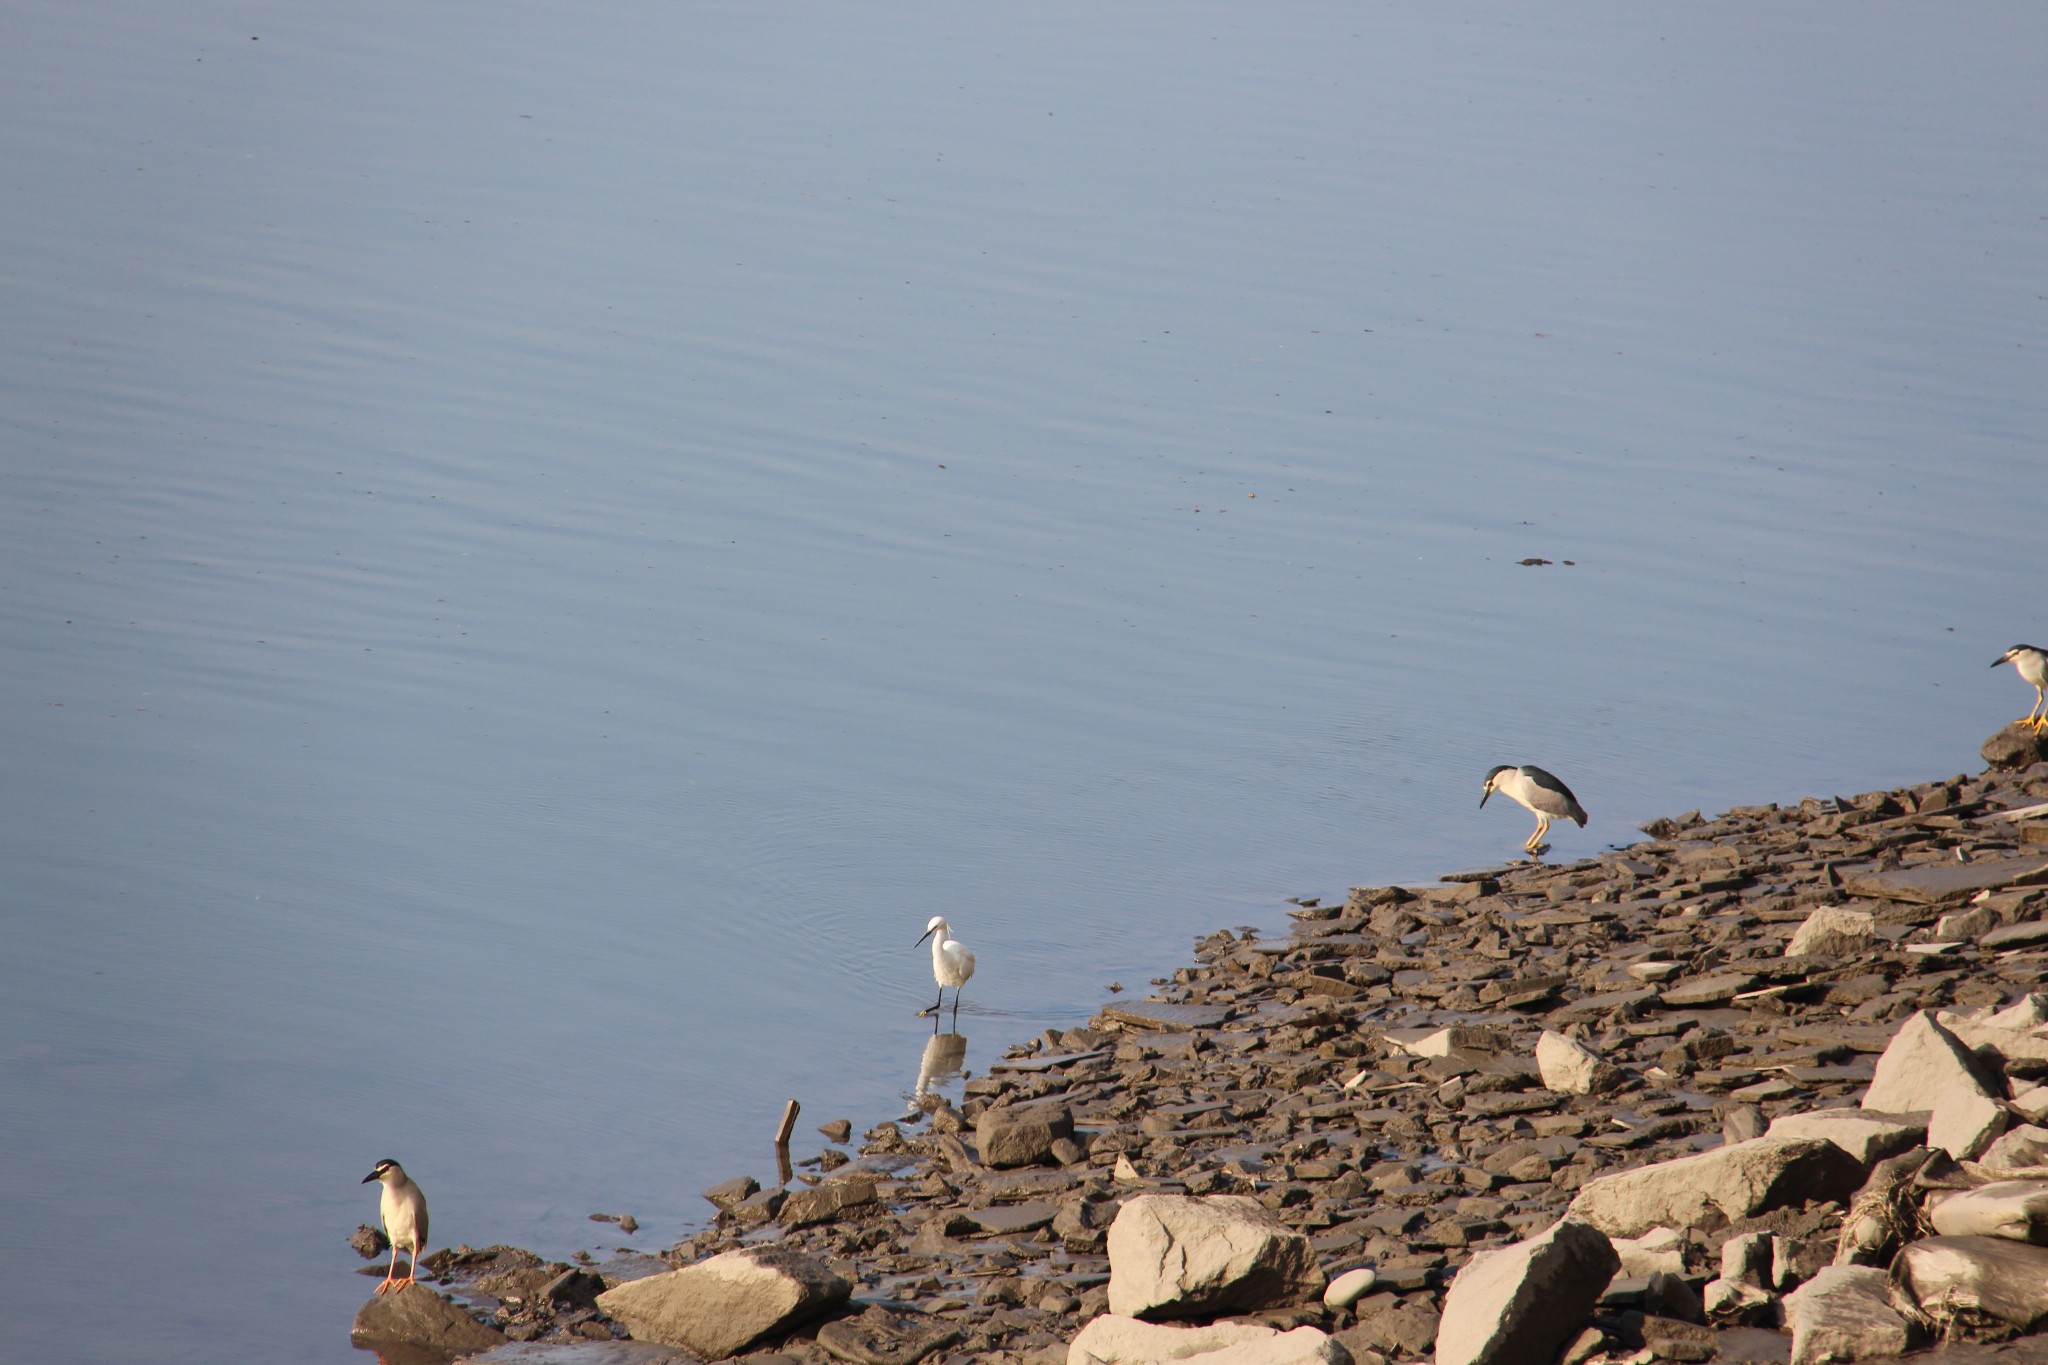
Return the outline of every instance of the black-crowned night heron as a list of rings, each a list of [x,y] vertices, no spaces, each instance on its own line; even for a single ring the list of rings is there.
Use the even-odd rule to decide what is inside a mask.
[[[2015,666],[2022,679],[2036,688],[2037,703],[2028,715],[2014,724],[2028,724],[2038,733],[2048,726],[2048,686],[2048,651],[2032,645],[2019,644],[2011,647],[1992,663],[1992,669],[2009,662]]]
[[[1538,852],[1553,819],[1568,817],[1584,828],[1588,817],[1569,788],[1553,774],[1533,765],[1500,765],[1486,775],[1480,807],[1497,791],[1536,814],[1538,825],[1524,848],[1532,854]]]
[[[956,991],[953,1013],[956,1026],[960,1000],[960,990],[975,972],[976,956],[965,944],[952,937],[949,923],[942,917],[934,916],[917,942],[922,943],[927,937],[932,939],[932,968],[939,990],[936,1004],[919,1015],[930,1013],[935,1019],[943,1003],[944,988],[951,987]]]
[[[381,1182],[380,1212],[385,1231],[392,1247],[392,1261],[386,1277],[376,1288],[376,1293],[383,1294],[395,1285],[415,1282],[418,1259],[428,1235],[428,1210],[424,1194],[395,1160],[379,1160],[373,1171],[360,1183]],[[396,1264],[401,1243],[409,1248],[408,1273],[402,1282],[396,1278]]]

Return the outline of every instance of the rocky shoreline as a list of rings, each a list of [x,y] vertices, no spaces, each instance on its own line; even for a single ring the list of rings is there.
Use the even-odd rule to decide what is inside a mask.
[[[1653,821],[1643,843],[1569,863],[1514,863],[1420,887],[1359,887],[1342,905],[1300,904],[1281,939],[1215,933],[1149,999],[1112,1002],[1080,1028],[1047,1030],[911,1121],[882,1122],[774,1189],[743,1177],[708,1190],[715,1223],[660,1255],[575,1267],[511,1248],[441,1251],[423,1263],[467,1308],[419,1286],[365,1305],[356,1340],[397,1359],[607,1365],[707,1358],[896,1365],[918,1362],[1333,1361],[1505,1365],[1878,1359],[1928,1347],[2048,1362],[2048,1259],[2048,1135],[2048,821],[2048,745],[2020,726],[1985,741],[1986,770],[1907,788]]]

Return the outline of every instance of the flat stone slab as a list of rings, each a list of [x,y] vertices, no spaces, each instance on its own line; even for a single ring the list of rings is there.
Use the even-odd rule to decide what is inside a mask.
[[[1978,941],[1981,948],[1987,951],[1996,951],[2035,946],[2048,941],[2048,920],[2033,920],[2008,925],[1985,932]]]
[[[993,1235],[1011,1234],[1031,1231],[1051,1224],[1058,1211],[1055,1205],[1044,1201],[1033,1200],[1020,1203],[999,1205],[982,1209],[967,1210],[964,1215],[984,1232]]]
[[[1005,1059],[994,1062],[989,1069],[994,1072],[1038,1073],[1110,1055],[1104,1050],[1087,1051],[1019,1059]]]
[[[462,1357],[462,1365],[690,1365],[694,1358],[681,1353],[677,1349],[653,1343],[631,1341],[579,1342],[577,1343],[511,1343],[474,1355]]]
[[[1769,1124],[1768,1137],[1823,1138],[1842,1148],[1866,1167],[1907,1150],[1925,1139],[1927,1128],[1925,1116],[1890,1114],[1858,1108],[1841,1108],[1780,1115]]]
[[[1759,984],[1757,976],[1744,972],[1723,972],[1682,982],[1663,990],[1660,995],[1661,1003],[1667,1007],[1686,1008],[1726,1003]]]
[[[1101,1017],[1132,1027],[1168,1031],[1184,1031],[1216,1028],[1236,1017],[1231,1007],[1146,1000],[1110,1004],[1101,1011]]]
[[[1844,888],[1852,895],[1927,904],[1944,904],[1961,900],[1985,890],[2011,886],[2029,886],[2048,882],[2048,857],[2036,855],[1961,863],[1946,862],[1883,872],[1850,873],[1844,877]]]

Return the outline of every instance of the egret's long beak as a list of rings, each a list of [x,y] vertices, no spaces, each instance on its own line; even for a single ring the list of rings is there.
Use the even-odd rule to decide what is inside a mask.
[[[915,941],[914,946],[920,944],[932,935],[936,931],[933,929],[929,929]]]

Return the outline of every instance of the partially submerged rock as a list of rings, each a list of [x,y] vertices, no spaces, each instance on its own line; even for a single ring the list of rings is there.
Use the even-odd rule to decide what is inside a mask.
[[[1305,1235],[1288,1227],[1253,1200],[1242,1196],[1141,1195],[1124,1202],[1109,1230],[1107,1244],[1110,1267],[1108,1306],[1111,1313],[1131,1317],[1181,1317],[1256,1309],[1314,1300],[1326,1282]]]
[[[1447,1292],[1436,1344],[1436,1365],[1509,1365],[1550,1361],[1580,1332],[1620,1263],[1606,1236],[1588,1223],[1562,1219],[1539,1236],[1511,1246],[1474,1255],[1460,1271]]]
[[[781,1246],[729,1251],[675,1271],[625,1283],[598,1296],[598,1307],[625,1325],[635,1338],[680,1347],[710,1360],[725,1358],[764,1338],[818,1318],[847,1301],[852,1286],[814,1257]]]
[[[356,1314],[351,1330],[352,1341],[365,1348],[403,1344],[450,1355],[489,1349],[506,1341],[505,1335],[478,1322],[464,1309],[420,1283],[414,1281],[366,1302]]]

